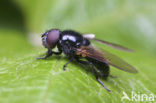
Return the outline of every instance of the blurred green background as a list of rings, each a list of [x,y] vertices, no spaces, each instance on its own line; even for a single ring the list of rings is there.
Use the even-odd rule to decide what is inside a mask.
[[[0,76],[0,103],[81,103],[105,103],[136,102],[127,100],[121,101],[122,93],[124,90],[130,97],[132,91],[142,94],[156,94],[156,78],[155,74],[156,70],[156,27],[156,0],[11,0],[1,0],[0,3]],[[61,67],[68,61],[62,56],[60,57],[54,56],[46,60],[38,60],[34,59],[40,54],[44,54],[46,50],[41,44],[40,34],[52,28],[58,28],[62,30],[67,29],[73,29],[82,33],[95,33],[97,38],[126,46],[136,51],[135,53],[128,53],[112,49],[98,44],[102,48],[106,49],[111,52],[119,56],[137,68],[139,72],[138,74],[130,74],[111,67],[111,74],[120,76],[117,79],[109,78],[108,81],[103,81],[108,88],[112,90],[111,94],[106,91],[102,86],[97,83],[93,75],[90,74],[85,71],[83,66],[80,66],[74,63],[68,64],[68,71],[64,72]]]

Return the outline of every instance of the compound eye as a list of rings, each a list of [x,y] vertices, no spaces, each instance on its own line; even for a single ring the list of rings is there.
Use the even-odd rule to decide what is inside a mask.
[[[59,40],[60,35],[60,31],[57,29],[53,29],[47,32],[46,42],[47,46],[47,47],[52,49],[53,48],[56,46]]]

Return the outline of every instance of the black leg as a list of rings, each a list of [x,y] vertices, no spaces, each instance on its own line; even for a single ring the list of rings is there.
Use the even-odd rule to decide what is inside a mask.
[[[61,51],[56,52],[52,51],[52,54],[59,55],[63,52]]]
[[[111,90],[109,90],[99,78],[98,74],[93,64],[91,64],[92,66],[93,73],[94,73],[97,81],[109,92],[111,92]]]
[[[80,63],[88,65],[91,65],[92,66],[92,70],[95,75],[97,81],[109,92],[110,92],[112,91],[108,89],[99,78],[98,74],[95,68],[95,67],[91,62],[87,61],[80,60],[79,58],[75,59]]]
[[[49,57],[53,54],[52,51],[53,50],[48,49],[48,51],[47,51],[45,56],[43,57],[39,57],[36,59],[45,59]]]
[[[47,51],[45,56],[43,57],[39,57],[36,59],[45,59],[51,56],[52,54],[59,55],[63,52],[61,51],[55,52],[50,49],[47,50],[49,51]]]
[[[106,87],[101,80],[97,77],[96,79],[105,89],[109,92],[111,92],[111,90]]]
[[[67,63],[63,66],[63,69],[65,72],[66,68],[65,70],[66,66],[74,59],[70,58],[72,59],[69,59]]]

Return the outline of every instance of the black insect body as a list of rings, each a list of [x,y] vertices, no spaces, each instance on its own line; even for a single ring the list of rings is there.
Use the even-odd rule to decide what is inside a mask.
[[[45,57],[37,58],[40,59],[45,59],[52,55],[52,54],[59,55],[63,52],[68,58],[69,56],[69,61],[63,66],[63,70],[65,70],[65,67],[72,61],[76,61],[83,64],[90,65],[92,66],[92,70],[95,75],[96,79],[106,90],[110,92],[110,91],[103,83],[99,78],[107,79],[107,78],[109,75],[110,74],[109,65],[113,66],[121,70],[132,73],[137,73],[137,70],[132,66],[118,57],[106,51],[105,50],[101,51],[96,48],[92,46],[90,40],[94,40],[100,43],[102,43],[115,48],[127,51],[131,51],[131,50],[122,46],[108,42],[102,40],[96,39],[95,39],[93,34],[82,35],[79,33],[72,30],[69,30],[61,31],[57,29],[52,29],[42,34],[42,42],[43,44],[48,50]],[[52,51],[52,49],[56,47],[57,45],[58,51],[59,52]],[[87,60],[82,60],[82,58],[84,58]]]

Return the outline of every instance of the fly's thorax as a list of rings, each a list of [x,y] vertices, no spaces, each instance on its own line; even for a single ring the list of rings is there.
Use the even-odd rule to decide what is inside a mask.
[[[60,42],[62,45],[67,45],[71,46],[76,47],[80,46],[82,42],[82,38],[69,34],[65,34],[67,35],[62,35],[62,39],[61,37]]]
[[[86,46],[90,45],[90,41],[86,38],[85,38],[80,34],[79,33],[74,31],[66,30],[67,31],[63,31],[61,34],[61,35],[60,39],[62,43],[65,43],[67,41],[71,46],[75,47]]]
[[[86,46],[90,45],[90,41],[82,36],[82,35],[77,32],[69,30],[68,30],[61,32],[61,34],[59,40],[59,44],[61,45],[63,52],[67,55],[74,54],[76,49],[81,47],[82,46]],[[84,58],[84,55],[83,56]]]

